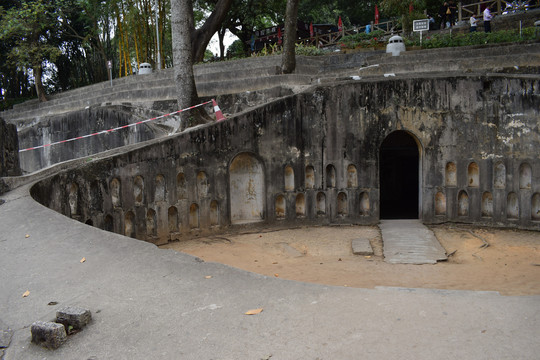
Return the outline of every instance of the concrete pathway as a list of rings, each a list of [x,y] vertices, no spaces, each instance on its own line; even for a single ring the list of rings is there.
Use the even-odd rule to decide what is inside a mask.
[[[316,285],[262,276],[219,264],[203,262],[188,255],[158,248],[154,245],[101,230],[67,218],[35,202],[29,195],[29,187],[25,186],[0,197],[5,201],[0,207],[0,316],[4,328],[13,329],[13,335],[4,355],[4,360],[61,359],[130,359],[234,360],[343,359],[461,359],[538,359],[540,348],[540,296],[501,296],[495,292],[447,291],[432,289],[385,288],[365,289]],[[89,308],[92,312],[92,322],[80,332],[72,336],[57,350],[48,350],[31,343],[30,325],[36,321],[51,321],[58,309],[68,305]],[[249,316],[243,313],[263,307],[261,314]]]
[[[388,263],[399,264],[434,264],[439,261],[447,259],[445,250],[440,244],[433,232],[426,227],[418,220],[381,220],[380,227],[382,233],[384,261]]]

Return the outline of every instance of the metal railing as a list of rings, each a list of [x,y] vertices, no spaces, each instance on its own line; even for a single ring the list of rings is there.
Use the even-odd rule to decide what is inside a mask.
[[[465,5],[460,2],[458,4],[458,21],[466,20],[470,18],[470,15],[481,16],[484,9],[489,5],[495,5],[492,14],[497,15],[522,11],[540,7],[540,0],[517,0],[513,1],[499,0],[488,0]]]
[[[331,46],[338,45],[343,37],[365,32],[367,27],[370,26],[371,31],[379,30],[384,31],[384,35],[392,34],[397,32],[395,29],[396,22],[392,21],[388,21],[386,22],[382,22],[378,24],[371,23],[370,25],[355,27],[348,29],[343,28],[341,31],[324,34],[316,34],[312,37],[298,40],[297,43],[301,43],[307,45],[312,45],[321,48]]]

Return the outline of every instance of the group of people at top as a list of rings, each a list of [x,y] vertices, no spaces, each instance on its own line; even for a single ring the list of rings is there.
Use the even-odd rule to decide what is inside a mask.
[[[454,0],[444,1],[439,10],[440,25],[440,29],[451,28],[456,22],[456,17],[457,7]],[[480,4],[480,10],[483,22],[485,32],[491,32],[491,21],[493,18],[492,10],[493,4],[485,5],[487,4]],[[470,26],[470,32],[474,32],[477,31],[478,20],[475,14],[472,14],[469,20]],[[484,0],[479,0],[482,2]]]

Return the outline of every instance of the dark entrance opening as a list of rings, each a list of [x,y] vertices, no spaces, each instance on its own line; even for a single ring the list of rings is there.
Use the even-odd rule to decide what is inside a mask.
[[[406,132],[400,130],[392,133],[387,136],[380,147],[379,159],[380,195],[380,219],[418,219],[419,164],[419,153],[418,146],[414,138]]]

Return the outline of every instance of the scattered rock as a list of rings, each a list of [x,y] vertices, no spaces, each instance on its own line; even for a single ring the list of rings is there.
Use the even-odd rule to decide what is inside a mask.
[[[82,308],[69,306],[64,308],[56,312],[56,322],[64,325],[66,329],[70,329],[70,326],[74,330],[80,330],[90,322],[91,318],[91,314],[90,310]]]
[[[32,341],[34,343],[50,349],[56,349],[62,345],[66,341],[67,337],[64,325],[59,323],[38,321],[33,323],[31,327]]]

